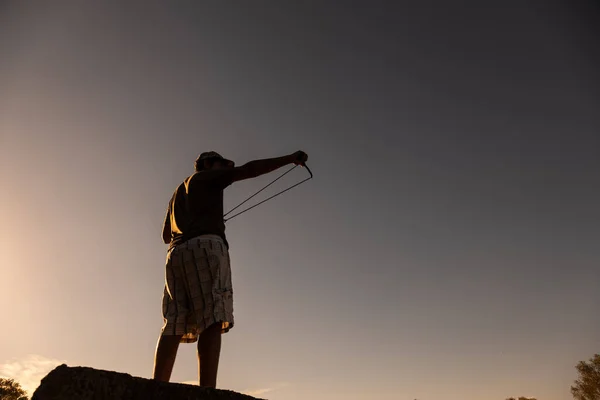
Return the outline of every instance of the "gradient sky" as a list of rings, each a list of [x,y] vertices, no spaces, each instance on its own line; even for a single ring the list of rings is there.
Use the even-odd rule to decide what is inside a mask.
[[[600,351],[600,157],[600,97],[597,8],[557,1],[441,2],[363,2],[110,2],[0,2],[0,156],[2,228],[0,374],[32,383],[59,362],[151,376],[154,349],[163,319],[160,312],[166,246],[160,241],[163,216],[173,190],[191,172],[198,153],[212,149],[239,163],[306,150],[315,179],[227,223],[234,282],[236,327],[224,337],[218,386],[278,400],[370,399],[475,400],[524,395],[546,400],[567,400],[577,363]],[[196,380],[195,345],[181,345],[172,380],[182,382]],[[227,188],[225,201],[227,210],[274,178],[276,173]],[[270,192],[304,178],[305,172],[298,168]]]

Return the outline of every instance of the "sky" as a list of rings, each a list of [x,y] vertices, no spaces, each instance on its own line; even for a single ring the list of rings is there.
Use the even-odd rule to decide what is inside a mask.
[[[236,326],[224,336],[217,386],[274,400],[372,399],[467,400],[530,396],[545,400],[567,400],[577,363],[600,351],[600,207],[600,93],[597,9],[591,2],[523,1],[485,2],[433,2],[305,2],[9,1],[0,2],[0,207],[2,211],[0,301],[3,305],[0,348],[0,376],[14,377],[30,390],[56,365],[64,363],[118,371],[149,378],[160,327],[166,246],[161,241],[162,220],[172,192],[193,170],[194,159],[210,149],[241,163],[306,150],[314,179],[228,222]],[[171,380],[191,383],[197,379],[196,345],[181,345]],[[279,175],[275,173],[235,184],[225,191],[225,209],[230,209]],[[275,184],[265,196],[306,178],[300,167]]]

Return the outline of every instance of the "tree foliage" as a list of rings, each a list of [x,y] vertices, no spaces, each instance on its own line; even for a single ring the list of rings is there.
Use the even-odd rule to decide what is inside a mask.
[[[578,379],[576,379],[573,386],[571,386],[571,392],[575,400],[600,400],[600,354],[596,354],[588,361],[582,361],[577,364],[576,368],[578,372]]]
[[[22,388],[20,384],[13,379],[0,378],[0,399],[5,400],[28,400],[27,392]]]

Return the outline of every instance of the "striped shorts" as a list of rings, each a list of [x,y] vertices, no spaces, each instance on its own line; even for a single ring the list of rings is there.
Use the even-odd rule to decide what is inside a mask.
[[[214,323],[221,323],[221,332],[226,333],[234,326],[233,307],[233,295],[230,262],[228,250],[222,239],[216,235],[203,235],[192,239],[175,247],[167,254],[166,267],[166,282],[163,296],[162,307],[164,322],[161,335],[182,335],[181,343],[191,343],[196,342],[200,333]]]

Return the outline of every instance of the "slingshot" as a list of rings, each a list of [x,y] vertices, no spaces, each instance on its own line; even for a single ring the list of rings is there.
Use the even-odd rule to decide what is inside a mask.
[[[235,217],[244,213],[272,199],[313,178],[313,174],[306,164],[301,164],[306,169],[310,175],[309,177],[293,185],[288,188],[281,191],[254,205],[236,213],[228,218],[225,218],[234,211],[263,191],[281,178],[289,173],[296,168],[299,164],[297,164],[265,186],[261,189],[236,206],[226,213],[225,213],[223,217],[225,222],[229,221]]]

